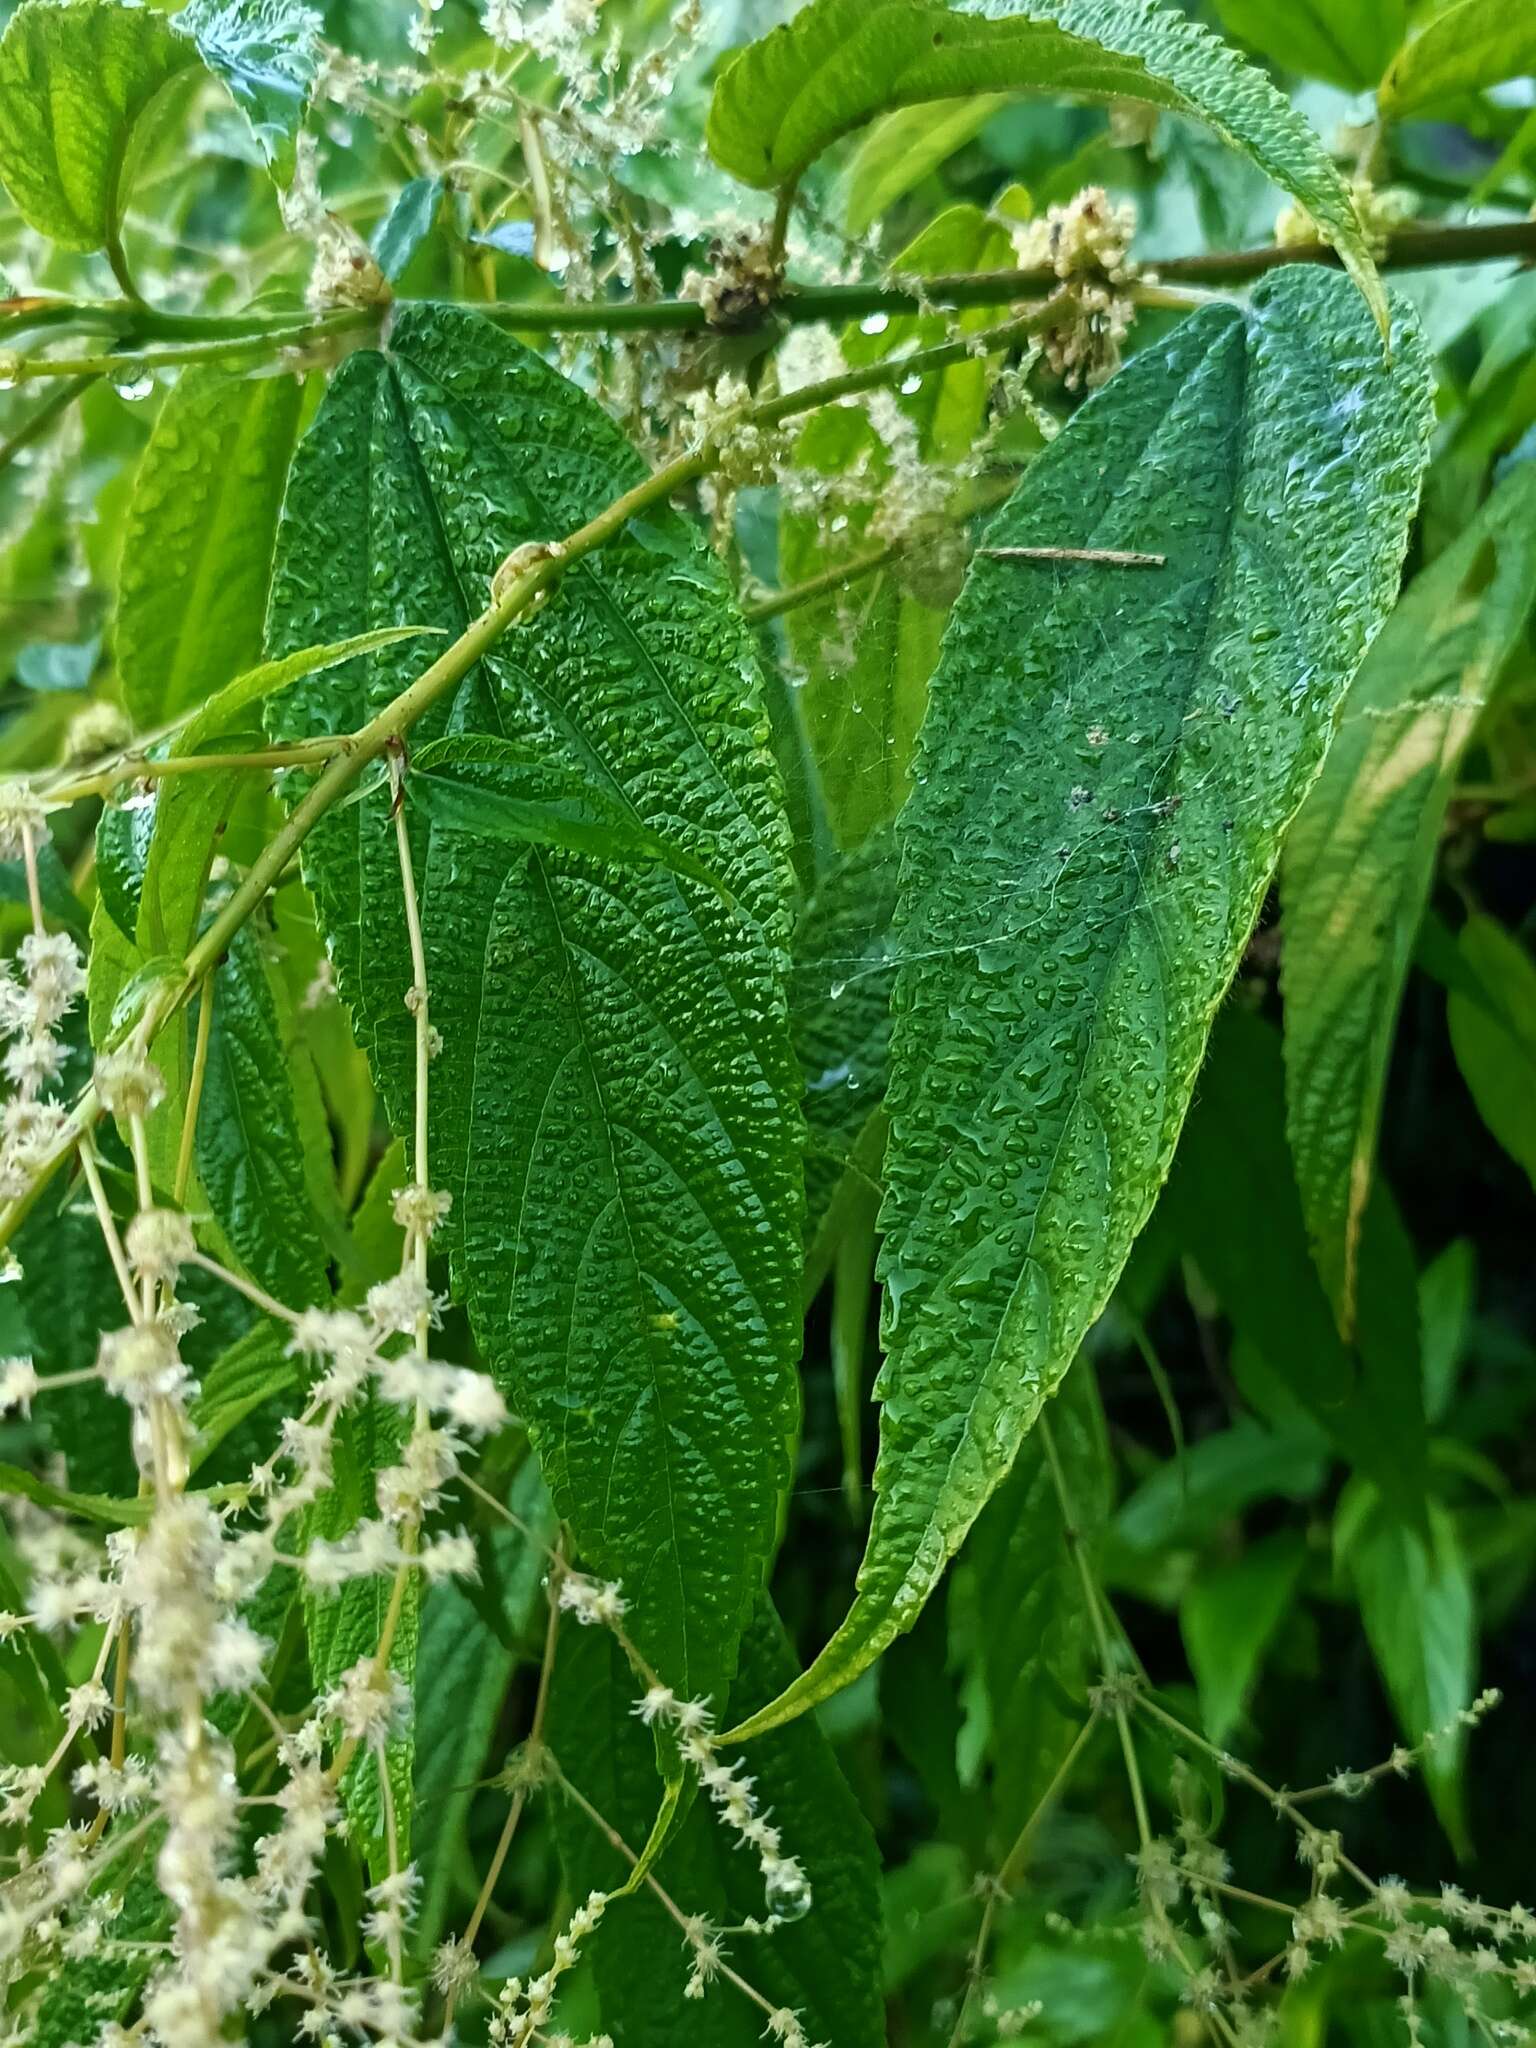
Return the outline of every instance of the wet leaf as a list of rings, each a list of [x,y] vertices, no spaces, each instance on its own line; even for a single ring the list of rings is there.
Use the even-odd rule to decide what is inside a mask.
[[[64,247],[87,251],[116,243],[126,202],[136,126],[170,79],[201,63],[196,45],[159,12],[113,0],[81,0],[67,7],[29,0],[12,14],[0,43],[0,176],[28,224]]]
[[[1393,599],[1427,445],[1427,378],[1414,330],[1400,331],[1390,369],[1360,302],[1337,277],[1295,270],[1258,289],[1250,312],[1206,308],[1132,363],[1074,417],[988,531],[991,544],[1095,546],[1167,555],[1156,570],[976,560],[948,631],[898,837],[902,848],[882,1272],[887,1294],[877,1506],[853,1611],[806,1677],[752,1725],[766,1728],[844,1684],[912,1619],[1104,1305],[1167,1170],[1213,1017],[1256,918],[1286,827],[1319,767],[1339,701]]]
[[[390,210],[375,232],[372,241],[373,253],[385,277],[393,283],[399,278],[435,224],[444,193],[443,179],[436,177],[420,177],[411,180],[402,188]]]
[[[191,0],[176,17],[177,27],[193,37],[208,68],[221,79],[244,114],[275,177],[286,186],[293,174],[296,140],[316,77],[320,56],[321,15],[293,0]]]
[[[888,1069],[891,988],[895,972],[888,936],[896,888],[896,850],[890,832],[878,833],[830,866],[801,917],[794,941],[794,964],[790,987],[795,1049],[804,1075],[806,1235],[810,1287],[824,1274],[836,1223],[834,1207],[848,1179],[856,1180],[872,1195],[877,1193],[880,1145],[870,1147],[866,1137],[883,1104]]]
[[[732,894],[673,871],[503,843],[411,816],[434,1021],[445,1043],[431,1073],[433,1179],[452,1193],[452,1263],[481,1347],[529,1424],[552,1491],[590,1568],[623,1581],[637,1635],[672,1684],[719,1692],[772,1543],[794,1421],[800,1256],[798,1091],[779,976],[788,938],[789,863],[751,644],[714,563],[682,520],[653,512],[565,575],[556,593],[416,728],[417,749],[446,730],[510,740],[699,863]],[[271,631],[276,647],[409,618],[460,631],[511,547],[571,531],[643,475],[642,466],[591,400],[472,313],[417,306],[400,313],[388,358],[358,353],[340,371],[296,462],[280,542]],[[308,867],[341,987],[397,1128],[409,1127],[414,1054],[397,853],[383,789],[327,818],[308,843]],[[281,699],[273,721],[283,734],[360,724],[417,671],[388,653]]]
[[[716,887],[709,870],[683,848],[638,825],[634,813],[576,771],[498,737],[450,735],[431,743],[414,758],[407,784],[408,796],[440,830],[518,845],[560,849],[606,862],[665,866]]]
[[[139,467],[127,515],[114,644],[127,707],[139,731],[149,731],[200,706],[214,691],[259,661],[277,521],[298,424],[304,382],[288,375],[248,380],[204,370],[187,374],[166,398]]]
[[[296,1310],[328,1298],[327,1263],[316,1218],[308,1197],[294,1083],[256,932],[248,925],[236,934],[212,979],[212,1012],[205,1077],[196,1135],[197,1172],[215,1220],[249,1274],[275,1299]]]

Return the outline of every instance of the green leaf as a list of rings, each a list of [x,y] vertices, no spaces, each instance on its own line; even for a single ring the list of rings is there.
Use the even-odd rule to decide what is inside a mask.
[[[1113,1527],[1114,1542],[1135,1556],[1149,1557],[1182,1544],[1201,1544],[1253,1502],[1275,1498],[1306,1501],[1320,1491],[1329,1469],[1316,1432],[1309,1429],[1272,1430],[1248,1417],[1206,1438],[1149,1476],[1117,1510]]]
[[[979,1674],[987,1707],[987,1746],[992,1764],[990,1827],[1003,1854],[1041,1799],[1090,1711],[1086,1699],[1088,1676],[1096,1666],[1082,1580],[1069,1546],[1058,1488],[1038,1429],[1027,1440],[1011,1471],[978,1518],[959,1560],[950,1611],[962,1613],[970,1658]],[[1092,1371],[1080,1366],[1051,1402],[1047,1417],[1072,1517],[1073,1539],[1091,1559],[1098,1552],[1111,1504],[1111,1471],[1105,1426]]]
[[[1283,858],[1285,1042],[1289,1133],[1301,1195],[1320,1271],[1346,1336],[1354,1323],[1360,1227],[1369,1191],[1397,1015],[1461,753],[1521,637],[1536,598],[1536,464],[1513,469],[1458,540],[1413,582],[1362,665],[1348,695],[1322,774],[1295,821]]]
[[[0,41],[0,175],[27,224],[66,248],[88,250],[115,247],[126,201],[127,173],[137,124],[169,80],[199,63],[198,49],[159,12],[113,0],[78,0],[68,7],[29,0],[12,15]]]
[[[1160,570],[976,560],[946,636],[899,837],[902,849],[882,1273],[887,1290],[877,1506],[853,1611],[805,1679],[753,1725],[768,1726],[842,1686],[913,1618],[1107,1299],[1167,1170],[1215,1010],[1247,942],[1286,828],[1320,765],[1338,703],[1393,597],[1424,458],[1428,413],[1424,357],[1409,327],[1387,367],[1360,301],[1337,276],[1297,269],[1256,291],[1251,310],[1205,308],[1136,359],[1076,414],[990,528],[991,544],[1095,547],[1166,554]]]
[[[306,1514],[304,1543],[345,1538],[362,1520],[376,1516],[375,1474],[397,1461],[410,1421],[371,1390],[339,1418],[333,1440],[332,1482]],[[355,1664],[378,1653],[394,1587],[391,1574],[348,1579],[334,1595],[322,1595],[304,1581],[303,1611],[315,1697],[323,1695]],[[391,1863],[382,1779],[387,1776],[394,1811],[397,1854],[401,1865],[410,1859],[413,1809],[414,1725],[388,1740],[381,1770],[379,1757],[366,1746],[354,1757],[342,1780],[343,1798],[358,1847],[375,1881],[386,1875]],[[389,1656],[390,1667],[411,1691],[416,1671],[422,1597],[420,1572],[408,1572]]]
[[[138,729],[146,732],[199,706],[217,689],[260,658],[275,531],[302,404],[303,380],[289,375],[243,379],[209,370],[186,373],[165,400],[137,472],[125,527],[115,640],[126,705]]]
[[[638,824],[635,813],[581,773],[497,736],[451,734],[431,743],[413,758],[407,795],[440,830],[526,846],[536,845],[589,856],[603,862],[658,864],[718,888],[707,867],[688,852]]]
[[[146,1497],[117,1499],[101,1495],[76,1492],[56,1486],[23,1469],[6,1462],[0,1462],[0,1494],[22,1498],[42,1506],[110,1527],[135,1526],[147,1522],[153,1511],[154,1502]]]
[[[743,1933],[730,1941],[732,1965],[774,2004],[800,2011],[809,2039],[843,2048],[881,2048],[886,2036],[880,1989],[879,1861],[873,1835],[820,1727],[807,1719],[754,1745],[749,1763],[783,1837],[783,1852],[801,1861],[812,1889],[812,1911],[763,1940]],[[762,2039],[763,2014],[726,1983],[715,1983],[700,2001],[683,1994],[690,1961],[679,1931],[650,1894],[643,1890],[610,1906],[591,1946],[604,2023],[634,2048],[748,2048]],[[661,1796],[653,1740],[633,1716],[637,1683],[617,1649],[600,1630],[569,1631],[561,1644],[552,1697],[550,1744],[580,1791],[636,1851],[648,1836]],[[755,1860],[724,1833],[707,1800],[698,1796],[656,1865],[656,1877],[683,1910],[727,1929],[764,1913],[764,1888]],[[785,1684],[797,1667],[777,1616],[765,1600],[741,1642],[741,1669],[729,1703],[733,1714],[747,1713]],[[623,1883],[629,1869],[571,1803],[557,1799],[553,1815],[569,1889],[576,1896]]]
[[[939,527],[933,547],[913,546],[897,561],[785,616],[790,655],[806,676],[795,700],[814,756],[833,836],[849,848],[894,819],[910,787],[911,759],[949,604],[955,593],[963,550],[961,532],[952,525]],[[907,393],[891,393],[888,432],[903,445],[889,449],[863,410],[839,407],[811,418],[797,439],[796,458],[802,465],[841,477],[859,467],[882,487],[895,468],[897,493],[913,458],[956,465],[968,457],[985,423],[993,375],[985,360],[966,359]],[[795,504],[782,509],[779,524],[779,575],[789,587],[841,561],[856,563],[878,546],[877,501],[866,492],[845,511],[840,492],[818,517]],[[994,268],[1013,260],[1007,229],[975,205],[946,208],[896,259],[895,269],[927,274]],[[871,334],[851,323],[840,336],[840,350],[851,367],[879,361],[906,347],[923,347],[945,340],[956,324],[950,315],[895,316]],[[975,331],[993,317],[983,310],[958,315],[958,326]]]
[[[1477,995],[1453,988],[1448,1000],[1448,1022],[1457,1063],[1485,1125],[1502,1146],[1536,1183],[1536,968],[1525,949],[1492,919],[1474,915],[1464,926],[1456,943],[1460,960],[1476,983]]]
[[[935,109],[929,105],[899,108],[875,122],[861,141],[845,175],[844,225],[849,236],[861,236],[892,206],[980,132],[992,115],[1010,103],[1007,94],[979,94]]]
[[[382,274],[392,283],[397,281],[435,224],[445,189],[443,180],[438,177],[418,177],[407,182],[373,235],[372,249]]]
[[[1438,1816],[1459,1856],[1470,1853],[1461,1783],[1466,1737],[1456,1718],[1472,1701],[1476,1642],[1476,1594],[1452,1517],[1436,1503],[1430,1503],[1427,1539],[1395,1518],[1369,1487],[1350,1489],[1341,1501],[1335,1527],[1336,1550],[1355,1588],[1366,1633],[1406,1742],[1415,1746],[1427,1735],[1439,1736],[1421,1766]]]
[[[1198,120],[1250,158],[1326,227],[1384,329],[1387,309],[1354,200],[1313,130],[1266,78],[1215,36],[1156,0],[1034,0],[1025,9],[1014,0],[969,0],[950,8],[933,0],[810,0],[792,19],[741,51],[719,76],[706,135],[716,162],[752,187],[791,187],[812,161],[841,136],[892,109],[985,93],[1049,93],[1094,101],[1137,100]]]
[[[201,1379],[190,1413],[193,1440],[191,1466],[194,1472],[239,1424],[269,1401],[293,1391],[300,1385],[304,1373],[298,1360],[287,1353],[288,1329],[264,1317],[217,1358]]]
[[[127,813],[137,834],[148,834],[142,854],[136,842],[114,887],[114,900],[131,892],[133,920],[129,927],[144,955],[185,954],[196,935],[212,860],[232,817],[264,814],[265,786],[259,774],[233,769],[167,776],[159,781],[151,808]],[[249,715],[269,696],[380,647],[399,645],[420,629],[368,634],[300,651],[282,660],[261,663],[219,689],[161,750],[166,759],[230,750],[230,737],[251,723]]]
[[[292,177],[297,136],[316,76],[320,53],[320,15],[293,0],[191,0],[176,17],[176,26],[193,37],[208,68],[223,81],[249,122],[274,176],[285,186]]]
[[[1526,8],[1508,6],[1504,0],[1463,0],[1433,17],[1400,51],[1382,83],[1378,104],[1383,120],[1399,120],[1444,102],[1522,76],[1536,69],[1536,21]]]
[[[146,866],[156,823],[155,799],[135,798],[132,802],[104,807],[96,829],[96,872],[99,900],[120,932],[131,940],[136,932]]]
[[[1293,1598],[1306,1563],[1305,1540],[1294,1531],[1283,1530],[1258,1540],[1231,1560],[1219,1558],[1205,1565],[1180,1604],[1180,1627],[1199,1692],[1202,1718],[1208,1738],[1221,1747],[1239,1723],[1263,1659]]]
[[[1477,1258],[1472,1240],[1458,1237],[1421,1273],[1419,1292],[1425,1412],[1430,1423],[1442,1423],[1450,1412],[1466,1347],[1477,1291]]]
[[[213,1216],[246,1269],[270,1295],[294,1310],[328,1298],[327,1261],[305,1183],[305,1158],[288,1059],[256,931],[247,924],[234,937],[212,980],[212,1013],[205,1078],[196,1131],[197,1170]]]
[[[1252,1347],[1269,1382],[1325,1429],[1346,1458],[1374,1476],[1408,1520],[1420,1518],[1426,1454],[1412,1252],[1385,1185],[1377,1185],[1365,1216],[1361,1244],[1359,1317],[1352,1347],[1341,1338],[1310,1253],[1286,1143],[1281,1048],[1273,1026],[1233,1006],[1218,1024],[1160,1210],[1241,1337]],[[1267,1414],[1276,1407],[1256,1400]]]
[[[896,853],[890,832],[877,833],[829,866],[796,929],[790,997],[795,1049],[804,1078],[806,1216],[805,1227],[809,1289],[825,1274],[835,1232],[837,1198],[851,1178],[872,1194],[879,1190],[858,1148],[883,1102],[888,1067],[891,989],[895,974],[889,929],[895,901]]]
[[[729,888],[731,896],[665,868],[615,867],[576,853],[504,844],[411,817],[434,1022],[444,1039],[431,1082],[433,1179],[452,1193],[452,1264],[481,1348],[527,1421],[557,1505],[592,1569],[623,1581],[638,1641],[672,1684],[719,1695],[773,1540],[794,1425],[800,1259],[799,1094],[780,979],[790,891],[786,838],[751,644],[714,561],[682,519],[656,511],[570,570],[530,625],[515,629],[415,731],[500,735],[593,787]],[[281,534],[270,636],[277,647],[410,617],[460,632],[512,546],[570,532],[641,478],[644,467],[589,398],[472,312],[412,305],[398,315],[387,357],[355,353],[338,374],[296,461]],[[413,1052],[398,859],[382,790],[326,818],[308,842],[308,873],[344,995],[397,1129],[411,1119]],[[284,734],[356,725],[411,676],[387,655],[296,692],[273,709]]]
[[[1326,80],[1350,91],[1374,89],[1402,40],[1408,20],[1407,0],[1287,0],[1279,7],[1274,0],[1217,0],[1217,11],[1224,31],[1258,50],[1282,70]]]

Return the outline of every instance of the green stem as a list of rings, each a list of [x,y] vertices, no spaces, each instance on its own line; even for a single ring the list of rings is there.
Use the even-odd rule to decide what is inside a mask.
[[[718,447],[707,445],[664,466],[503,583],[498,575],[493,602],[429,668],[356,733],[341,738],[324,767],[185,958],[180,972],[155,985],[133,1035],[147,1053],[163,1030],[190,1001],[234,937],[277,881],[320,818],[348,793],[369,765],[402,740],[419,718],[462,679],[513,622],[526,613],[567,568],[606,543],[632,519],[711,471],[720,459]],[[1000,327],[958,341],[894,357],[807,386],[749,409],[742,418],[751,425],[771,425],[820,405],[944,367],[978,352],[990,352],[1027,337],[1053,310],[1049,304]],[[0,1245],[7,1244],[57,1169],[100,1113],[93,1087],[88,1087],[27,1191],[0,1210]]]
[[[21,451],[43,436],[48,430],[76,401],[96,379],[91,375],[79,375],[56,386],[18,429],[0,444],[0,471],[5,470]]]
[[[1001,306],[1054,290],[1060,281],[1052,269],[1033,268],[887,278],[851,284],[787,284],[771,315],[786,324],[839,323],[876,315]],[[131,302],[30,298],[0,301],[0,332],[85,325],[114,332],[125,345],[135,339],[290,344],[296,316],[221,316],[166,313]],[[705,331],[709,324],[702,304],[690,299],[569,303],[554,299],[534,301],[495,301],[476,309],[497,323],[526,333]],[[1384,272],[1536,258],[1536,221],[1519,220],[1472,226],[1409,227],[1390,235],[1377,263]],[[1141,290],[1147,303],[1180,303],[1168,288],[1182,286],[1241,287],[1286,264],[1307,263],[1338,267],[1338,253],[1325,243],[1208,252],[1161,262]],[[380,310],[339,310],[311,322],[299,332],[312,341],[378,324]],[[144,366],[144,358],[113,355],[101,359],[119,371]],[[72,363],[28,374],[78,374],[81,364]]]
[[[201,774],[248,770],[268,772],[299,765],[313,765],[346,748],[348,736],[324,735],[311,740],[254,751],[180,756],[156,759],[128,754],[98,771],[45,790],[50,803],[69,803],[89,797],[106,797],[123,784]]]
[[[11,382],[28,382],[47,378],[134,377],[152,373],[163,367],[181,367],[248,357],[258,360],[283,348],[308,348],[346,333],[374,327],[378,316],[362,308],[341,320],[313,321],[252,335],[187,342],[164,348],[56,358],[6,358],[5,371]]]
[[[188,314],[161,310],[126,299],[89,301],[39,294],[0,301],[0,330],[17,334],[39,329],[83,327],[113,333],[123,345],[154,341],[258,339],[293,328],[304,317],[296,310],[255,314]],[[350,308],[310,320],[312,328],[344,331],[357,324],[357,314]]]

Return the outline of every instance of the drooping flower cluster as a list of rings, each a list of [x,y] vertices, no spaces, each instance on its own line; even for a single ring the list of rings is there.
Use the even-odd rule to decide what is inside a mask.
[[[10,1088],[0,1120],[0,1199],[12,1199],[26,1192],[44,1160],[59,1142],[67,1125],[67,1111],[56,1098],[56,1088],[67,1053],[59,1028],[85,987],[84,966],[78,947],[68,934],[34,928],[21,939],[16,961],[0,971],[0,1036],[9,1041],[4,1057],[4,1071]],[[24,861],[35,889],[37,854],[48,837],[45,808],[35,794],[17,783],[0,788],[0,859]]]

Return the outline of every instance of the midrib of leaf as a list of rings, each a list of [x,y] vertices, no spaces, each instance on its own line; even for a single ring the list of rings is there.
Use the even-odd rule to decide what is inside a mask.
[[[563,956],[569,964],[570,1008],[577,1025],[578,1043],[592,1089],[600,1108],[616,1207],[624,1225],[633,1276],[637,1278],[643,1271],[617,1151],[613,1141],[614,1125],[595,1056],[580,993],[580,978],[574,970],[574,950],[567,939],[557,897],[544,860],[536,851],[533,858]],[[676,1487],[672,1466],[671,1431],[653,1355],[647,1346],[644,1353],[652,1400],[658,1417],[662,1418],[668,1516],[672,1528],[677,1528]],[[674,1551],[680,1642],[685,1669],[689,1667],[689,1605],[678,1553]],[[623,1429],[614,1434],[608,1477],[604,1490],[602,1521],[607,1521]],[[644,1321],[646,1306],[638,1285],[634,1290],[637,1326]],[[570,1343],[566,1347],[568,1393],[570,1386]],[[626,1420],[626,1427],[644,1394],[642,1390]],[[676,1051],[675,1041],[668,1032],[667,1043]],[[517,1241],[520,1248],[525,1239],[521,1229]],[[593,1224],[594,1233],[601,1219],[601,1210]]]
[[[455,1195],[446,1244],[484,1355],[513,1385],[591,1568],[622,1578],[636,1605],[635,1629],[678,1682],[719,1695],[771,1542],[776,1484],[787,1483],[792,1401],[791,1149],[797,1092],[771,975],[787,948],[788,888],[750,672],[750,642],[718,577],[673,512],[626,528],[606,555],[571,567],[541,614],[504,640],[419,734],[495,732],[575,768],[644,826],[721,866],[740,909],[661,867],[610,869],[570,852],[522,851],[417,817],[412,837],[428,951],[428,985],[446,1053],[432,1069],[432,1180]],[[580,394],[469,312],[403,310],[388,359],[360,358],[326,402],[291,492],[280,635],[376,620],[416,602],[415,620],[454,625],[508,546],[560,536],[643,474],[643,464]],[[361,1014],[394,1123],[408,1107],[394,860],[377,791],[340,836],[316,835],[313,865],[348,1000]],[[337,507],[322,495],[328,468],[370,459],[379,473]],[[344,717],[362,716],[409,671],[376,661]],[[331,547],[347,556],[335,595],[326,577]]]
[[[691,738],[698,761],[708,767],[718,790],[752,832],[763,856],[773,858],[756,821],[740,804],[664,674],[592,566],[582,560],[570,572],[628,641],[653,688],[665,699]],[[567,712],[537,691],[541,705],[561,726],[563,736],[599,767],[616,796],[628,805],[630,796],[608,762],[571,723]],[[438,401],[456,413],[478,438],[485,432],[481,416],[402,350],[396,350],[396,360],[409,364],[436,395]],[[465,620],[470,615],[449,542],[411,430],[407,411],[405,430],[432,513],[444,560],[459,592]],[[562,458],[567,452],[549,443],[519,436],[497,437],[492,444],[498,449]],[[526,476],[521,487],[538,506],[549,538],[557,537],[558,519],[543,502]],[[635,456],[631,483],[643,475],[643,463]],[[505,733],[498,696],[491,694],[500,729]],[[697,928],[696,916],[680,890],[679,898]],[[395,384],[404,408],[405,393]]]

